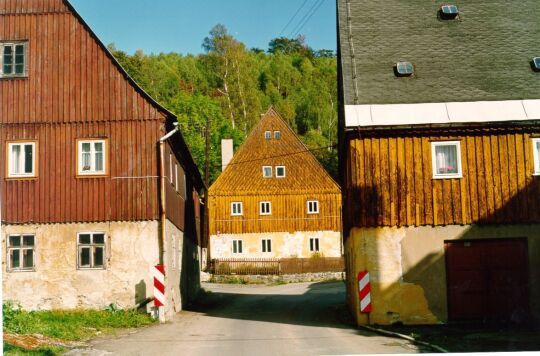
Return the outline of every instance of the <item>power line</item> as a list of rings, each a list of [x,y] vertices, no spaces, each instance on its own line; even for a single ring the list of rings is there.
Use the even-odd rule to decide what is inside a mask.
[[[322,0],[318,1],[320,2],[313,4],[317,6],[315,8],[305,20],[306,21],[301,22],[301,26],[298,29],[294,35],[294,37],[298,35],[302,29],[309,21],[322,5],[324,2],[324,0]]]
[[[322,4],[324,0],[317,0],[308,11],[301,19],[298,23],[293,29],[289,35],[289,38],[293,38],[305,24],[307,18],[308,21]]]
[[[279,36],[281,36],[285,30],[291,23],[296,17],[302,8],[304,7],[308,0],[304,0],[304,1],[300,7],[299,7],[295,13],[290,19],[287,23],[283,28],[279,34]]]

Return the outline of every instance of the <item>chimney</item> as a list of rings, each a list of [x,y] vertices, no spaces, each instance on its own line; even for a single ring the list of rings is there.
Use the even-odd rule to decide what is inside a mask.
[[[224,171],[231,160],[233,156],[233,140],[231,139],[222,139],[221,142],[222,163],[222,171]]]

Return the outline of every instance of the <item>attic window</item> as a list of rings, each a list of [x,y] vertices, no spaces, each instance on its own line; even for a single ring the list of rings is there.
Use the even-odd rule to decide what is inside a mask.
[[[445,20],[449,20],[454,19],[459,15],[459,11],[456,5],[442,5],[439,11],[440,17],[441,19]]]
[[[414,72],[414,67],[412,63],[408,62],[397,62],[394,68],[395,73],[397,77],[411,76]]]
[[[274,139],[279,140],[281,137],[281,132],[279,131],[274,131]]]
[[[532,64],[533,70],[538,71],[540,71],[540,57],[534,57],[532,60]]]
[[[265,139],[269,140],[269,138],[270,140],[272,136],[272,132],[270,131],[265,131]]]

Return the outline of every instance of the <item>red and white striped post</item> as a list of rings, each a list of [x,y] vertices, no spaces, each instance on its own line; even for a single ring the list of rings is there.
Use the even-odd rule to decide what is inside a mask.
[[[360,301],[360,311],[363,313],[370,313],[372,310],[370,291],[370,277],[368,271],[360,271],[358,274],[359,299]]]
[[[160,321],[163,322],[165,321],[164,311],[165,299],[165,270],[163,265],[156,265],[153,270],[154,284],[154,305],[158,311],[158,316]]]

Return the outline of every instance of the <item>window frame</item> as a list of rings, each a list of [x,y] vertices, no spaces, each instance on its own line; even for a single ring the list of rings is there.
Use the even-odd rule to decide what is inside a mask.
[[[540,143],[540,137],[535,137],[537,138],[532,138],[533,158],[533,168],[534,170],[533,175],[536,176],[540,176],[540,154],[539,150],[537,150],[535,146]]]
[[[7,171],[6,179],[34,179],[38,177],[38,161],[37,157],[38,153],[38,144],[37,140],[11,140],[6,142],[6,173]],[[16,145],[20,145],[24,147],[26,145],[32,145],[32,173],[13,173],[11,165],[11,147]],[[26,163],[24,160],[23,167]],[[24,159],[24,153],[23,156]]]
[[[232,254],[236,255],[243,254],[243,240],[241,239],[233,239],[231,244],[231,248]],[[236,248],[236,252],[235,250]]]
[[[259,215],[272,215],[272,206],[271,201],[260,201],[259,204]],[[268,212],[263,212],[263,205],[266,205],[264,204],[268,204]]]
[[[36,272],[36,233],[14,233],[12,234],[7,234],[6,245],[6,272]],[[33,252],[32,267],[24,267],[24,251],[28,250],[32,250]],[[19,263],[19,267],[12,267],[11,251],[15,250],[20,251]],[[32,247],[25,247],[23,236],[32,236],[34,241]],[[10,241],[12,236],[18,236],[21,240],[19,246],[10,246]]]
[[[0,79],[4,79],[27,78],[28,76],[28,40],[8,40],[4,41],[0,41]],[[4,48],[10,45],[13,49],[13,62],[12,64],[13,68],[13,72],[9,74],[4,74]],[[23,73],[19,74],[15,73],[15,66],[16,46],[21,45],[23,46]]]
[[[461,158],[461,148],[460,141],[454,140],[450,141],[432,141],[431,144],[432,176],[433,179],[456,179],[463,178]],[[457,173],[437,173],[436,148],[438,146],[449,146],[452,145],[456,147],[456,153]]]
[[[309,240],[309,248],[310,252],[320,252],[320,238],[318,237],[310,237]],[[312,242],[316,242],[315,244]],[[317,246],[314,246],[315,245]]]
[[[272,239],[270,238],[262,238],[261,241],[261,253],[268,254],[268,253],[272,253]]]
[[[77,270],[107,270],[107,234],[102,231],[86,231],[84,232],[77,232],[76,238],[77,264]],[[90,247],[90,267],[81,266],[81,247]],[[103,265],[95,268],[94,253],[94,247],[103,247]],[[91,240],[89,244],[80,244],[80,235],[90,235]],[[94,235],[103,235],[103,244],[98,244],[93,242]]]
[[[281,138],[281,131],[279,130],[275,130],[274,132],[274,136],[273,136],[275,140],[280,140]]]
[[[268,130],[267,129],[264,133],[264,136],[265,140],[271,140],[272,138],[272,131]]]
[[[275,166],[275,177],[278,178],[285,178],[286,176],[286,167],[283,165],[279,166]],[[279,168],[283,168],[283,175],[278,175],[278,170]]]
[[[307,200],[306,204],[307,214],[312,215],[319,214],[319,201],[315,199],[309,199],[311,200]],[[316,210],[311,210],[310,207],[310,203],[315,203]]]
[[[78,178],[95,177],[105,177],[109,175],[109,148],[109,142],[108,138],[78,138],[76,141],[76,175]],[[103,171],[87,171],[89,172],[82,171],[82,143],[91,143],[91,154],[95,143],[99,142],[103,143]],[[95,161],[94,163],[94,169],[95,167]],[[95,150],[93,153],[95,154]]]
[[[236,202],[231,202],[231,216],[243,216],[243,202],[238,202],[234,201]],[[240,212],[235,213],[234,210],[234,205],[236,205],[240,207]]]
[[[262,166],[262,172],[263,178],[271,178],[273,177],[273,173],[272,170],[273,172],[272,166]],[[265,175],[265,168],[269,168],[270,175]]]

